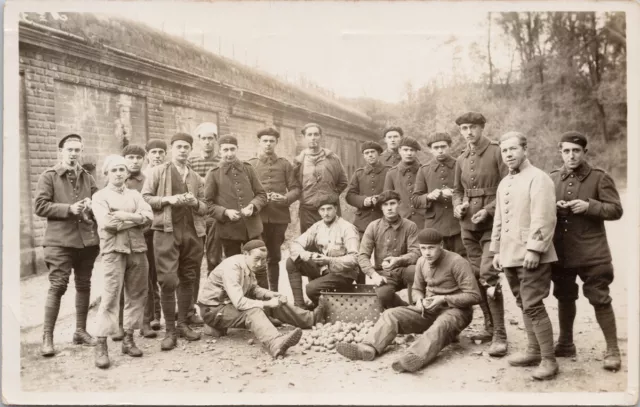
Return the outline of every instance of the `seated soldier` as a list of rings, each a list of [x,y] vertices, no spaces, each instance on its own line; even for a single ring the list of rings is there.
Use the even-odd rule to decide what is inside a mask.
[[[216,337],[225,336],[228,328],[249,328],[273,358],[283,355],[287,349],[298,344],[302,334],[301,328],[312,328],[317,322],[324,323],[324,306],[318,306],[314,312],[301,309],[289,304],[285,295],[265,289],[258,286],[255,271],[265,270],[267,262],[267,248],[262,240],[253,240],[246,243],[242,249],[242,254],[232,256],[225,259],[208,275],[200,293],[198,304],[205,324],[205,334]],[[286,334],[280,334],[270,321],[269,316],[298,328]]]
[[[423,229],[418,236],[422,257],[417,261],[415,279],[413,287],[413,295],[416,300],[415,305],[390,309],[385,311],[362,343],[338,343],[336,347],[338,353],[350,359],[371,361],[389,345],[398,334],[423,333],[408,349],[406,353],[392,363],[392,368],[399,372],[415,372],[430,363],[444,347],[451,343],[456,336],[471,323],[473,314],[472,306],[479,303],[481,299],[479,289],[469,263],[458,254],[442,249],[443,237],[436,229]]]
[[[377,206],[382,209],[383,217],[370,223],[366,229],[360,247],[358,258],[359,264],[363,272],[377,285],[376,292],[384,309],[408,305],[395,293],[405,288],[412,289],[415,270],[414,266],[420,255],[417,239],[418,230],[415,223],[399,216],[398,209],[401,195],[394,191],[388,190],[377,196]],[[371,263],[371,256],[374,252],[375,265]]]
[[[305,307],[302,289],[302,275],[309,277],[309,282],[306,287],[306,293],[313,304],[307,304],[306,308],[317,307],[321,291],[333,289],[349,290],[359,273],[357,258],[359,239],[357,230],[354,225],[346,221],[337,214],[339,202],[337,196],[332,194],[325,197],[320,203],[318,211],[322,219],[314,224],[299,237],[291,241],[290,248],[291,257],[287,260],[286,267],[294,299],[294,306]]]

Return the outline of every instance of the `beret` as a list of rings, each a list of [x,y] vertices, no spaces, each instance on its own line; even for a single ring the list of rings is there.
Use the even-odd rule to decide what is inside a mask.
[[[468,124],[475,124],[484,126],[486,122],[485,118],[482,114],[474,112],[468,112],[456,118],[455,122],[457,125]]]
[[[60,140],[57,147],[62,148],[65,142],[70,139],[74,139],[81,142],[83,141],[80,135],[76,134],[68,134],[60,139]]]
[[[164,150],[165,152],[167,149],[167,145],[165,141],[160,139],[152,138],[153,139],[149,139],[146,145],[146,150],[149,151],[153,149],[159,148]]]
[[[419,232],[418,237],[418,244],[428,244],[432,245],[435,244],[439,244],[443,241],[443,237],[441,233],[437,230],[432,228],[426,228]]]
[[[273,136],[279,139],[280,137],[280,133],[275,129],[271,127],[260,130],[257,134],[257,137],[258,139],[263,136],[267,135],[268,136]]]
[[[393,190],[386,190],[377,196],[376,206],[380,207],[383,203],[393,199],[400,201],[401,197],[399,193]]]
[[[393,131],[397,131],[402,137],[404,134],[403,130],[401,127],[397,126],[387,126],[383,131],[383,137],[386,136],[387,133]]]
[[[587,141],[586,137],[582,134],[576,131],[570,131],[563,134],[562,134],[560,142],[568,142],[576,144],[582,146],[584,149],[587,145]]]
[[[255,239],[248,242],[243,245],[242,251],[247,252],[248,252],[254,249],[259,248],[266,247],[265,243],[263,241],[258,239]]]
[[[319,201],[317,206],[318,210],[321,206],[330,204],[336,206],[336,208],[339,204],[339,199],[337,195],[333,193],[324,193],[326,194],[322,194],[322,198]]]
[[[373,141],[365,141],[362,145],[361,150],[364,154],[364,151],[369,149],[373,149],[377,150],[381,155],[383,151],[383,150],[382,146],[378,143]]]
[[[226,144],[232,144],[236,146],[238,146],[238,143],[237,138],[231,135],[225,135],[220,138],[218,142],[219,145]]]
[[[113,168],[121,165],[127,168],[127,162],[123,156],[119,155],[110,155],[105,158],[102,169],[103,170],[103,174],[106,174]]]
[[[428,138],[427,142],[427,146],[429,146],[429,147],[434,143],[443,141],[448,143],[450,145],[452,144],[452,140],[448,133],[441,132],[437,132]]]
[[[217,136],[218,134],[218,129],[217,125],[211,122],[204,122],[197,126],[195,130],[194,129],[194,134],[198,137],[204,134],[213,133]]]
[[[190,135],[186,133],[179,132],[179,133],[174,134],[170,142],[171,146],[175,141],[184,141],[190,144],[191,145],[193,145],[193,137]]]
[[[131,144],[133,145],[127,145],[122,151],[122,155],[123,157],[129,155],[138,155],[144,157],[146,153],[145,149],[141,146]]]
[[[421,151],[421,146],[417,140],[409,136],[405,137],[404,137],[399,145],[399,147],[405,146],[410,147],[418,151]]]

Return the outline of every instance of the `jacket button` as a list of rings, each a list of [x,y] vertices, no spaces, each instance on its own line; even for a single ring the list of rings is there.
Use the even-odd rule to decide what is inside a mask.
[[[574,184],[571,182],[570,181],[569,186],[572,186]]]
[[[570,195],[573,193],[570,191],[566,192]]]

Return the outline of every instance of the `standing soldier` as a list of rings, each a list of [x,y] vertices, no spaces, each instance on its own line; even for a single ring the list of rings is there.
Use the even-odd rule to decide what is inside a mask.
[[[447,133],[437,133],[428,140],[428,146],[435,159],[420,167],[417,175],[415,188],[412,197],[414,208],[426,209],[424,227],[436,229],[443,235],[444,249],[455,252],[466,258],[466,251],[461,239],[460,222],[453,215],[452,199],[453,195],[454,173],[456,161],[450,154],[451,138]]]
[[[488,352],[490,356],[499,357],[507,354],[507,337],[504,325],[504,304],[499,282],[499,272],[492,267],[492,258],[489,248],[491,240],[492,219],[495,209],[495,195],[501,179],[508,173],[508,169],[502,160],[499,145],[482,134],[486,120],[482,114],[470,112],[457,118],[455,123],[459,126],[461,134],[467,142],[467,147],[456,160],[453,204],[455,217],[460,219],[462,240],[475,275],[479,280],[479,286],[483,299],[480,306],[484,316],[485,331],[473,337],[474,340],[493,340]]]
[[[293,167],[301,188],[299,214],[301,235],[315,223],[321,220],[319,212],[319,202],[329,195],[339,196],[346,188],[348,184],[347,177],[341,161],[337,155],[328,149],[321,147],[321,141],[323,136],[322,129],[318,124],[308,123],[303,128],[301,132],[307,145],[306,149],[301,152],[294,160]],[[342,214],[338,203],[338,217]]]
[[[279,132],[271,127],[258,132],[259,148],[258,156],[248,161],[255,169],[259,180],[266,191],[268,204],[260,211],[260,216],[263,223],[263,235],[268,254],[267,265],[267,274],[256,272],[259,286],[274,292],[278,292],[279,272],[279,263],[281,259],[281,246],[285,239],[285,235],[288,225],[291,221],[289,206],[299,198],[300,192],[300,186],[294,174],[292,165],[284,158],[278,156],[274,153],[280,137]]]
[[[604,335],[606,343],[606,351],[604,359],[604,369],[616,371],[621,367],[620,351],[618,346],[615,317],[609,293],[609,286],[615,277],[604,222],[620,219],[623,213],[619,195],[612,178],[601,169],[591,167],[586,160],[587,140],[583,134],[572,131],[561,135],[560,150],[564,164],[562,168],[552,171],[551,176],[555,184],[557,213],[558,220],[554,238],[554,242],[560,260],[552,267],[552,279],[554,283],[554,295],[558,300],[559,325],[560,329],[558,342],[555,349],[555,355],[559,357],[572,357],[576,355],[576,348],[573,342],[573,324],[576,314],[576,301],[578,297],[578,286],[575,281],[578,275],[583,282],[583,293],[594,308],[597,321]]]
[[[226,135],[219,139],[221,162],[208,172],[205,182],[205,197],[210,212],[217,222],[218,233],[226,257],[242,253],[242,244],[261,236],[263,229],[262,221],[259,213],[267,203],[266,194],[253,167],[247,162],[242,162],[237,158],[238,144],[237,140],[234,136]]]
[[[401,161],[401,157],[398,150],[404,134],[402,128],[397,126],[391,126],[383,129],[383,137],[386,144],[388,148],[380,155],[380,160],[382,164],[392,167],[398,165]]]
[[[408,136],[401,140],[399,150],[402,160],[399,164],[389,170],[386,176],[384,190],[390,190],[397,191],[400,195],[401,199],[398,211],[401,217],[408,219],[414,222],[419,230],[423,229],[424,220],[424,216],[422,212],[416,209],[411,200],[416,183],[416,175],[420,167],[420,163],[417,159],[416,155],[421,149],[419,142],[411,137]]]
[[[511,366],[537,366],[532,375],[534,379],[545,380],[553,378],[558,373],[558,365],[554,355],[552,326],[543,301],[549,295],[551,279],[551,263],[558,260],[552,241],[556,223],[555,210],[555,194],[553,182],[547,174],[530,164],[527,158],[527,140],[523,134],[516,132],[508,132],[501,137],[499,146],[503,160],[509,169],[509,174],[499,184],[497,194],[490,249],[494,253],[493,266],[498,270],[503,269],[518,306],[522,311],[528,344],[525,352],[514,354],[508,361]]]
[[[95,223],[91,218],[91,197],[97,190],[94,179],[78,163],[83,151],[82,138],[76,134],[69,134],[59,141],[58,146],[61,157],[61,162],[43,172],[38,181],[35,203],[35,214],[48,219],[44,239],[44,259],[48,269],[50,285],[46,299],[43,332],[42,356],[53,356],[55,352],[53,344],[53,333],[60,306],[60,301],[67,288],[72,269],[75,277],[76,299],[76,329],[73,335],[73,343],[95,346],[97,341],[86,331],[86,323],[90,300],[91,276],[95,260],[99,252],[99,240]]]
[[[166,333],[161,345],[161,350],[170,350],[176,347],[178,335],[190,341],[200,340],[200,335],[188,326],[188,313],[192,306],[193,289],[197,271],[201,266],[203,251],[202,239],[206,231],[204,216],[208,210],[204,201],[203,186],[200,177],[188,167],[187,160],[192,149],[193,139],[188,133],[177,133],[171,139],[172,161],[155,167],[150,171],[143,187],[143,196],[155,212],[152,227],[154,231],[153,241],[158,279],[161,289],[161,302],[166,324]],[[176,290],[178,295],[178,311],[176,327]]]

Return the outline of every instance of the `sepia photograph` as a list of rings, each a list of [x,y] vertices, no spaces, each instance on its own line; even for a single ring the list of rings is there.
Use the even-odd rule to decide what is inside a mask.
[[[330,404],[356,405],[511,404],[634,405],[638,402],[639,184],[638,176],[640,4],[632,1],[572,2],[373,1],[49,2],[8,1],[5,7],[2,324],[2,395],[4,404],[133,404],[137,405]]]

